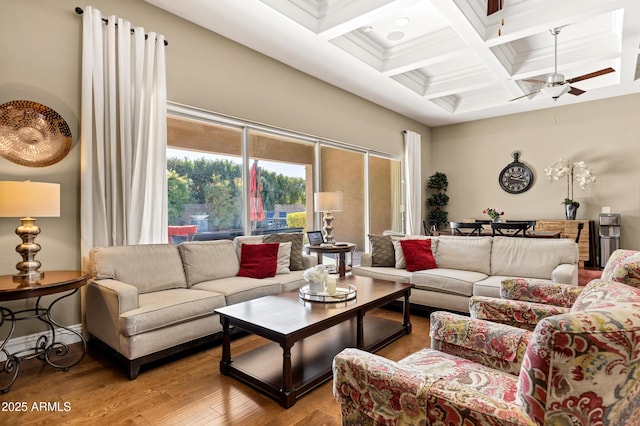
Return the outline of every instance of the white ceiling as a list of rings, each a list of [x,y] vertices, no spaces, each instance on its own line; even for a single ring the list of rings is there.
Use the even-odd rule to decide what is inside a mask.
[[[183,0],[145,0],[150,3],[322,80],[430,126],[449,124],[640,92],[640,0],[504,0],[504,10],[487,17],[487,0]],[[522,81],[526,79],[542,80],[554,70],[554,41],[550,29],[562,27],[558,40],[558,71],[568,79],[610,67],[616,72],[574,83],[574,87],[588,91],[579,96],[566,93],[555,102],[548,94],[540,93],[514,101],[509,100],[540,89],[543,85]],[[409,18],[405,26],[396,23],[397,18]]]

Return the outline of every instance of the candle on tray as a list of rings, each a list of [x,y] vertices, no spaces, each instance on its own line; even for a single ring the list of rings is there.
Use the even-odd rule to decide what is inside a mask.
[[[336,277],[332,276],[329,276],[326,281],[326,285],[327,293],[333,296],[336,292]]]

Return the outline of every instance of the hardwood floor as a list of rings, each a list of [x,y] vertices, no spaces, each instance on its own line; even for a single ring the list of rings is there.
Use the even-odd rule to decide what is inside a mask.
[[[31,425],[75,425],[98,424],[121,425],[305,425],[341,425],[339,406],[332,394],[332,382],[329,381],[302,398],[290,409],[285,409],[269,398],[232,378],[222,376],[218,370],[222,347],[217,346],[148,368],[144,368],[136,380],[128,380],[121,366],[92,349],[80,364],[66,372],[55,370],[37,360],[23,362],[20,374],[9,392],[1,395],[0,424]],[[428,317],[414,314],[412,318],[413,332],[379,351],[379,355],[398,360],[421,348],[429,346]],[[232,343],[233,353],[240,353],[265,343],[262,338],[250,335],[239,338]],[[375,309],[370,314],[401,321],[401,313],[385,309]],[[25,412],[6,411],[20,406],[16,403],[24,403]]]

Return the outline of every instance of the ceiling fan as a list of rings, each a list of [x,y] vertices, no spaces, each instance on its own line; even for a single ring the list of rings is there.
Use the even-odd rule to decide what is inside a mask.
[[[578,96],[586,92],[584,90],[571,86],[573,83],[596,77],[616,71],[611,67],[565,80],[564,75],[557,72],[557,64],[558,60],[557,47],[557,41],[561,28],[555,28],[550,31],[554,38],[554,57],[555,63],[554,68],[554,72],[546,77],[545,81],[532,79],[525,79],[524,81],[542,84],[543,86],[533,92],[511,99],[511,101],[517,100],[541,92],[550,94],[554,101],[564,94],[567,93]]]

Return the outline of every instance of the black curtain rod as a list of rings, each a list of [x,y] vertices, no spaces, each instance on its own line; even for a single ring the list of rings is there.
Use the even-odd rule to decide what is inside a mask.
[[[84,12],[82,8],[76,6],[75,11],[78,15],[82,15]],[[108,19],[104,18],[102,18],[102,21],[106,23],[108,23]],[[164,42],[164,46],[168,46],[168,42],[165,38]],[[133,34],[135,32],[133,28],[132,27],[131,32]],[[146,35],[145,33],[145,39],[149,38],[148,37],[147,33]]]

